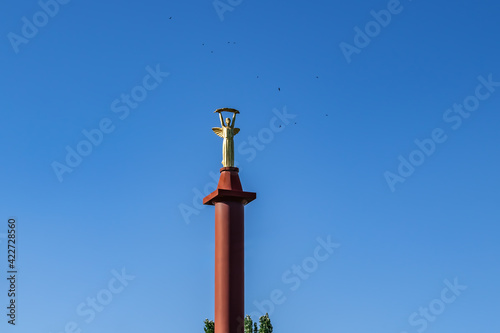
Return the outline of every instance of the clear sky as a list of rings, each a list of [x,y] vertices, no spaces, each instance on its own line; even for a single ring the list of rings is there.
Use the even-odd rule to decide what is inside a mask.
[[[210,130],[219,123],[214,109],[231,106],[242,111],[235,123],[241,130],[234,140],[243,189],[257,193],[257,199],[246,207],[246,311],[255,318],[268,311],[276,332],[408,333],[435,332],[499,332],[500,265],[499,158],[500,85],[499,8],[497,1],[384,1],[246,1],[234,0],[206,1],[26,1],[5,3],[0,13],[2,97],[0,101],[1,211],[2,276],[7,276],[7,218],[17,219],[16,327],[7,324],[8,280],[0,284],[1,325],[3,332],[71,333],[76,332],[203,332],[203,319],[214,317],[214,208],[201,206],[201,198],[211,190],[220,168],[222,140]]]

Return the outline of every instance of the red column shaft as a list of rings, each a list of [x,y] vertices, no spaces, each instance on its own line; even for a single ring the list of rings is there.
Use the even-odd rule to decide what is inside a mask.
[[[215,333],[243,333],[244,329],[243,325],[244,311],[244,207],[243,203],[233,201],[215,202]]]

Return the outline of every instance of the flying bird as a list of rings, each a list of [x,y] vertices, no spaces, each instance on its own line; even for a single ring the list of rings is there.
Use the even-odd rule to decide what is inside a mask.
[[[278,91],[280,91],[281,90],[278,86]]]

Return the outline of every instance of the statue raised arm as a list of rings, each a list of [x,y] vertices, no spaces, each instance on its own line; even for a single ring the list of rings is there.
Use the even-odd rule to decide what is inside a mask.
[[[236,113],[233,113],[232,123],[231,124],[231,128],[234,128],[235,123]]]
[[[221,127],[224,127],[224,122],[222,114],[222,112],[219,112],[219,116],[221,125]]]

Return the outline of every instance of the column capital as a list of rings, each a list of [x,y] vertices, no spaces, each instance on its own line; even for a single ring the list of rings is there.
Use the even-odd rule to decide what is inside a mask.
[[[229,201],[236,201],[241,203],[245,205],[256,199],[256,193],[252,192],[247,192],[243,191],[239,177],[239,169],[235,167],[224,167],[220,169],[220,176],[218,184],[217,189],[208,195],[203,199],[203,204],[208,205],[215,205],[216,202]]]

